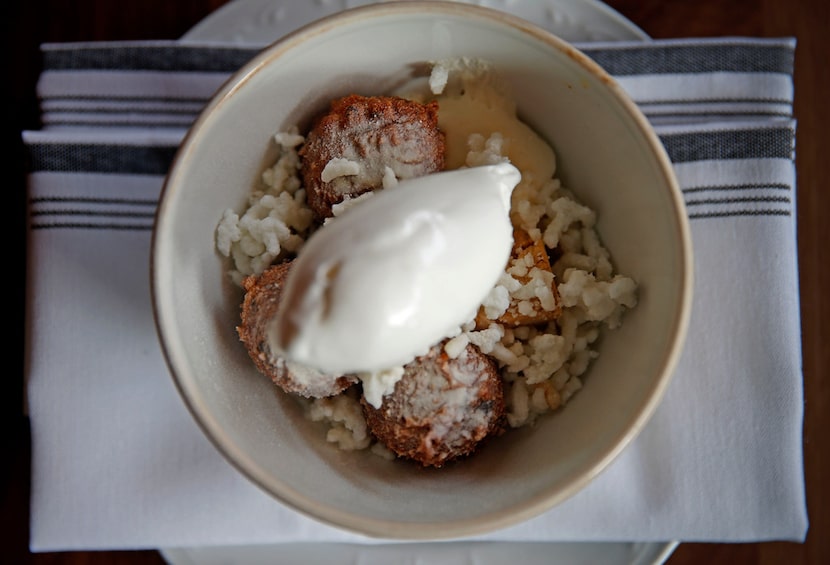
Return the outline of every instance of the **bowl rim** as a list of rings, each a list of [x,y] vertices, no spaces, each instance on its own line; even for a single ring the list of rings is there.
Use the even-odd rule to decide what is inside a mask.
[[[164,359],[176,388],[186,407],[206,437],[233,467],[264,492],[307,517],[340,529],[374,538],[419,541],[448,539],[484,534],[521,523],[543,513],[576,494],[603,472],[645,427],[663,398],[681,356],[691,315],[694,276],[691,232],[683,198],[670,160],[661,141],[645,116],[613,77],[580,50],[567,41],[533,23],[508,13],[479,5],[442,0],[408,0],[385,2],[354,7],[317,19],[268,44],[223,82],[183,137],[162,185],[150,244],[150,289],[154,323]],[[633,121],[651,149],[670,192],[682,255],[680,259],[680,296],[672,333],[674,337],[664,354],[654,386],[636,411],[634,417],[611,442],[612,448],[596,457],[587,466],[563,480],[564,486],[547,488],[535,499],[520,501],[501,511],[462,520],[408,523],[397,523],[350,514],[314,501],[275,477],[270,476],[237,447],[213,417],[200,407],[198,391],[191,389],[180,374],[177,353],[173,350],[159,299],[163,289],[158,286],[159,234],[167,223],[168,195],[178,183],[179,169],[202,126],[212,112],[272,59],[333,27],[369,18],[427,11],[438,15],[471,16],[511,27],[560,51],[606,85]]]

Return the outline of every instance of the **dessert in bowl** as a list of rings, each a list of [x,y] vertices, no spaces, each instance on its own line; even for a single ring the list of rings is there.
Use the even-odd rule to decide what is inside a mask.
[[[485,8],[455,3],[402,1],[349,10],[303,28],[263,50],[222,87],[186,136],[164,185],[152,248],[153,303],[164,355],[184,401],[209,438],[242,473],[276,498],[321,521],[362,534],[399,539],[435,539],[477,534],[523,521],[570,497],[602,471],[645,425],[663,395],[682,347],[691,297],[691,246],[682,200],[662,145],[642,115],[610,77],[574,47],[524,21]],[[390,104],[398,117],[407,103],[437,114],[434,134],[412,145],[442,158],[422,171],[411,163],[432,162],[432,157],[365,161],[383,141],[358,154],[322,150],[313,143],[333,120],[357,114],[381,118]],[[443,435],[399,425],[416,417],[404,405],[418,404],[424,370],[451,385],[430,403],[460,402],[460,416],[439,423],[470,440],[458,448]],[[430,218],[430,240],[447,241],[428,253],[397,226],[411,224],[408,209]],[[419,315],[395,335],[386,306],[403,296],[431,296],[430,300],[403,302]],[[245,301],[259,292],[282,307],[244,309]],[[275,379],[270,368],[285,363],[303,366]],[[450,206],[436,184],[461,191]],[[304,377],[306,365],[322,376],[320,388]],[[398,242],[374,255],[377,240]],[[482,186],[481,199],[469,186]],[[338,269],[322,269],[334,259]]]

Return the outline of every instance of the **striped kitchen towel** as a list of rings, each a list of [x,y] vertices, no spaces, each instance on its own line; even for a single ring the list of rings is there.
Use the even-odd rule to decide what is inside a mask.
[[[204,45],[156,41],[44,45],[44,69],[38,85],[43,128],[22,133],[28,152],[30,296],[27,389],[32,432],[31,548],[38,550],[123,548],[368,540],[316,523],[273,501],[233,470],[202,435],[177,395],[161,355],[154,330],[149,293],[149,248],[154,213],[164,176],[182,136],[219,85],[258,50],[258,46]],[[801,442],[803,408],[795,222],[795,123],[792,116],[793,39],[709,38],[580,45],[614,76],[651,119],[672,160],[685,198],[695,246],[696,293],[687,345],[671,387],[649,426],[606,472],[582,492],[536,519],[479,539],[523,541],[803,540],[807,529]]]
[[[100,128],[185,128],[193,121],[216,89],[230,74],[255,54],[259,47],[200,45],[161,41],[130,43],[52,44],[43,46],[44,71],[39,82],[38,93],[40,97],[44,129],[95,127]],[[615,78],[654,123],[748,119],[786,119],[792,116],[794,41],[788,38],[775,39],[727,38],[706,40],[688,39],[661,40],[656,42],[620,42],[576,44]]]

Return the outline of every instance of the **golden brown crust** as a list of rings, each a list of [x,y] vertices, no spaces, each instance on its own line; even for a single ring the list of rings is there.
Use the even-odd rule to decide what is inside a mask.
[[[398,97],[351,95],[332,101],[328,112],[316,120],[300,152],[303,182],[307,192],[308,205],[319,219],[332,216],[332,206],[346,199],[382,187],[386,167],[390,167],[398,179],[412,178],[442,170],[444,166],[445,137],[438,127],[438,107],[436,102],[424,104]],[[332,159],[345,159],[359,164],[359,174],[336,177],[325,183],[322,179],[324,170]]]
[[[325,397],[338,394],[356,382],[356,377],[352,375],[338,376],[330,376],[310,368],[296,365],[273,353],[268,345],[267,324],[276,315],[282,289],[291,266],[291,260],[270,267],[259,276],[248,276],[243,281],[243,286],[246,292],[241,309],[241,324],[235,329],[258,370],[267,376],[277,385],[287,392],[298,394],[305,397]]]
[[[392,393],[385,396],[379,409],[374,407],[363,398],[362,402],[368,428],[374,437],[398,456],[414,460],[426,467],[440,467],[449,461],[471,454],[485,438],[503,432],[505,413],[503,383],[493,360],[479,351],[477,347],[470,345],[454,360],[445,353],[443,342],[405,366],[404,374]]]
[[[519,301],[511,299],[510,303],[506,311],[494,321],[508,327],[515,327],[542,324],[559,318],[562,312],[561,300],[555,279],[549,286],[557,307],[552,310],[544,310],[540,298],[532,298],[528,300],[532,309],[532,313],[521,313],[519,307]],[[510,260],[508,267],[518,260],[528,260],[533,267],[553,274],[547,250],[542,240],[533,241],[529,234],[517,227],[514,231],[514,242]],[[482,306],[477,314],[475,321],[477,329],[483,329],[488,327],[491,321],[487,317]],[[513,277],[522,284],[528,283],[531,279],[530,275]]]

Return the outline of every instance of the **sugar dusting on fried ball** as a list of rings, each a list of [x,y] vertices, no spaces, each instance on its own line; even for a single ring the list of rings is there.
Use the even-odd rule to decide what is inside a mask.
[[[505,412],[503,383],[493,360],[479,351],[476,346],[468,344],[457,358],[448,357],[442,342],[404,367],[404,374],[391,393],[385,396],[380,407],[376,408],[363,398],[362,403],[368,427],[375,438],[398,456],[416,461],[427,467],[440,467],[452,460],[471,454],[485,438],[501,433],[504,429]]]
[[[331,206],[384,186],[384,178],[393,175],[397,180],[417,177],[442,170],[444,166],[445,135],[438,127],[438,106],[436,102],[424,103],[393,96],[362,96],[353,94],[332,101],[329,110],[314,122],[299,153],[301,160],[301,174],[306,191],[308,204],[318,219],[324,219],[333,215]]]

